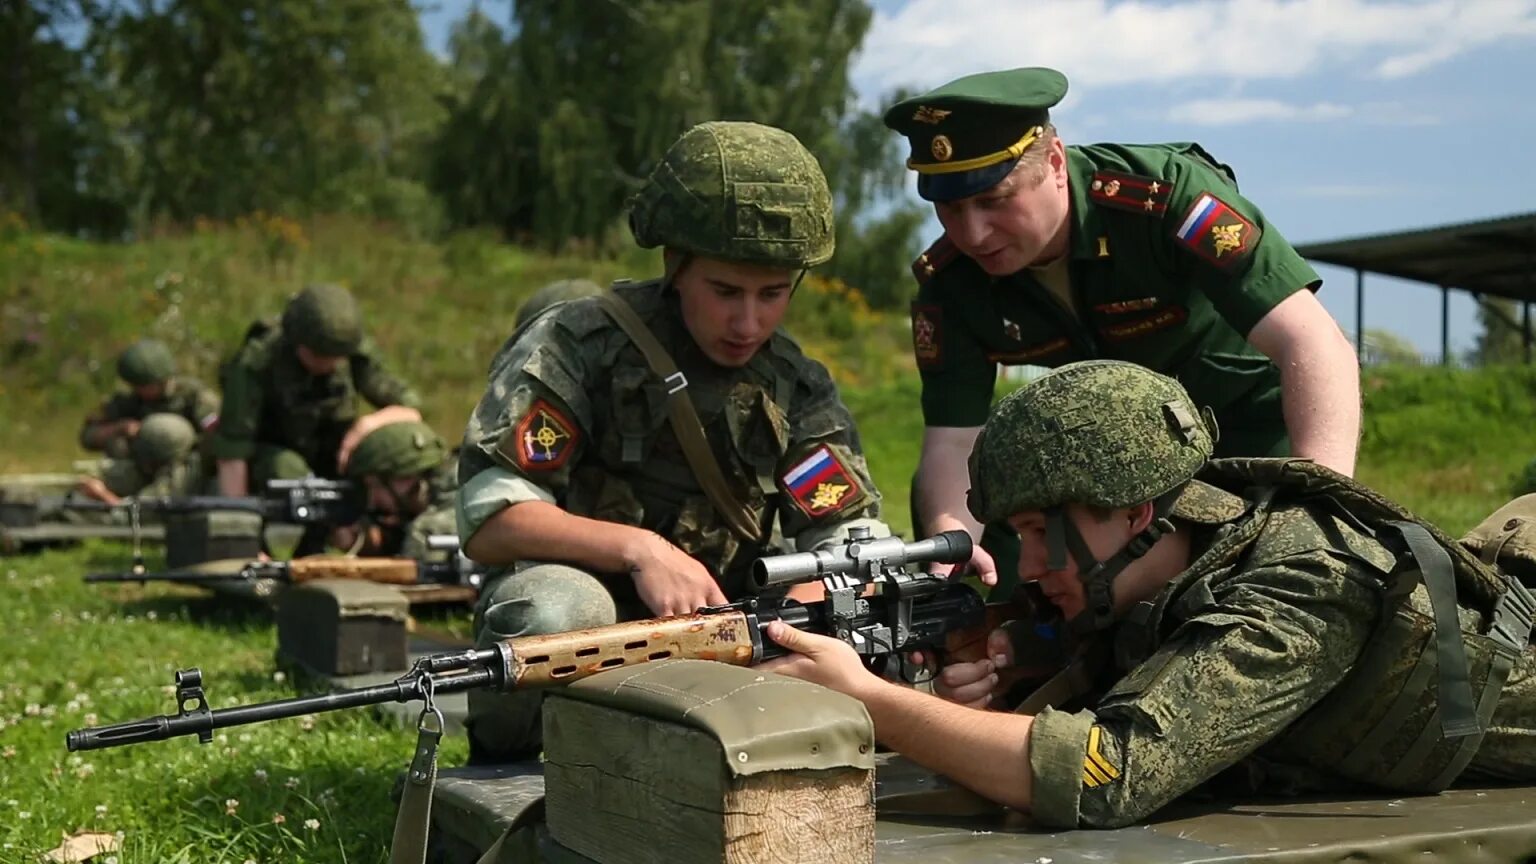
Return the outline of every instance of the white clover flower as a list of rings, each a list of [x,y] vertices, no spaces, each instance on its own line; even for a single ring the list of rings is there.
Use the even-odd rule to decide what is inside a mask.
[[[279,812],[274,814],[272,817],[272,824],[277,825],[285,824],[286,820],[285,815]]]
[[[108,806],[104,804],[99,804],[95,806],[95,812],[98,817],[105,815],[108,810]]]
[[[280,670],[278,671],[274,671],[272,675],[272,680],[277,683],[283,683],[286,679],[286,673]]]
[[[151,610],[146,613],[146,619],[150,621],[154,621],[158,620],[158,614],[155,610]]]
[[[254,778],[258,781],[264,783],[268,780],[268,771],[259,768],[254,770]]]
[[[239,800],[232,798],[228,798],[225,803],[226,811],[226,815],[235,815],[239,805]]]
[[[18,811],[17,815],[19,819],[29,819],[32,815],[30,811]]]
[[[83,723],[87,726],[93,726],[98,724],[98,716],[94,713],[86,713],[82,719]]]
[[[3,749],[0,749],[0,757],[7,759],[14,758],[17,752],[15,747],[12,745],[5,745]],[[13,807],[16,803],[13,799],[9,802]]]
[[[290,776],[285,780],[284,785],[286,789],[296,789],[300,784],[300,778],[296,776]]]
[[[304,826],[305,828],[311,830],[318,830],[320,826],[319,820],[314,818],[305,819]]]
[[[24,708],[24,714],[27,716],[38,716],[41,712],[41,706],[37,703],[27,703]]]
[[[93,764],[87,763],[76,768],[74,772],[77,778],[84,779],[94,774],[95,769]]]
[[[301,730],[307,732],[312,731],[315,725],[315,718],[311,715],[307,715],[300,719],[300,726]]]

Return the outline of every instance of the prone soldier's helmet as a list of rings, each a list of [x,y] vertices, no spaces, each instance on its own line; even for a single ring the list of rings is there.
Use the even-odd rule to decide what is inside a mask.
[[[548,308],[562,302],[600,294],[603,290],[597,283],[584,279],[568,279],[552,282],[542,287],[529,297],[516,311],[515,327],[520,327]]]
[[[380,427],[363,438],[349,458],[345,472],[349,478],[360,479],[366,475],[393,477],[411,476],[433,470],[442,464],[447,454],[447,448],[442,439],[426,424],[416,421],[402,421]]]
[[[348,290],[336,284],[321,283],[309,285],[290,299],[282,315],[282,331],[295,342],[322,356],[341,357],[351,355],[360,345],[363,338],[361,310],[356,300]]]
[[[1203,416],[1178,381],[1134,364],[1118,361],[1088,361],[1067,365],[1051,372],[1001,400],[978,437],[970,461],[970,510],[983,523],[1073,502],[1105,509],[1127,507],[1156,499],[1188,481],[1212,456],[1215,438],[1214,421]]]
[[[131,345],[120,354],[116,363],[116,369],[120,378],[131,386],[137,387],[160,383],[175,376],[175,361],[169,348],[161,341],[150,339],[143,339]]]
[[[688,130],[669,148],[640,191],[630,201],[630,226],[637,244],[644,248],[663,246],[722,260],[793,269],[806,269],[830,260],[834,249],[833,201],[827,182],[816,158],[788,131],[753,123],[717,121],[700,124]]]
[[[178,414],[163,412],[148,415],[141,423],[139,433],[133,440],[131,447],[134,461],[142,466],[164,466],[185,458],[192,450],[196,443],[197,433],[192,423]]]
[[[1048,570],[1065,570],[1070,551],[1085,589],[1086,607],[1069,625],[1078,636],[1105,629],[1113,623],[1111,585],[1115,577],[1175,527],[1170,516],[1214,523],[1241,514],[1246,508],[1241,499],[1193,478],[1212,456],[1217,433],[1213,415],[1199,410],[1178,381],[1131,363],[1104,360],[1069,364],[1049,373],[1001,400],[978,436],[969,463],[971,487],[967,503],[973,515],[984,523],[1026,512],[1044,512]],[[1097,561],[1064,508],[1070,503],[1111,510],[1149,503],[1153,503],[1151,523],[1108,559]]]

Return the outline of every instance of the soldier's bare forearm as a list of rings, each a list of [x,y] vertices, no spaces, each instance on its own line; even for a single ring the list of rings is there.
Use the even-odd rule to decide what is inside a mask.
[[[966,505],[966,494],[969,488],[969,479],[967,461],[979,430],[974,428],[928,427],[924,432],[920,460],[914,479],[917,511],[914,516],[925,536],[956,528],[964,528],[974,537],[979,537],[982,526],[970,514]]]
[[[543,501],[523,501],[503,509],[485,521],[465,544],[465,554],[476,562],[496,566],[529,560],[566,562],[598,572],[627,572],[640,546],[657,541],[659,535],[638,528],[576,516]]]
[[[246,497],[249,493],[249,471],[247,463],[243,460],[230,460],[222,459],[217,461],[217,476],[220,494],[232,497]]]

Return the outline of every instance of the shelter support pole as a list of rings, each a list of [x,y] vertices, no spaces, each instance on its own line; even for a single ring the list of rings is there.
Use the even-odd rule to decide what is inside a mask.
[[[1450,366],[1449,314],[1450,292],[1449,287],[1441,285],[1442,299],[1441,314],[1442,318],[1441,335],[1441,366]]]
[[[1533,342],[1531,316],[1531,303],[1527,301],[1522,301],[1522,340],[1525,364],[1529,366],[1532,362],[1532,350]]]
[[[1365,355],[1364,330],[1364,271],[1356,268],[1356,337],[1355,344],[1358,357],[1363,360]]]

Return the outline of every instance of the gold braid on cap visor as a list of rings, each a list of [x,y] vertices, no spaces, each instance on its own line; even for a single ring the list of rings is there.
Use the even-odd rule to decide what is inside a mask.
[[[991,166],[1009,160],[1019,158],[1039,137],[1043,130],[1043,126],[1034,126],[1013,145],[1001,151],[969,159],[952,162],[914,163],[910,157],[906,162],[906,167],[921,174],[942,174],[963,172]]]

